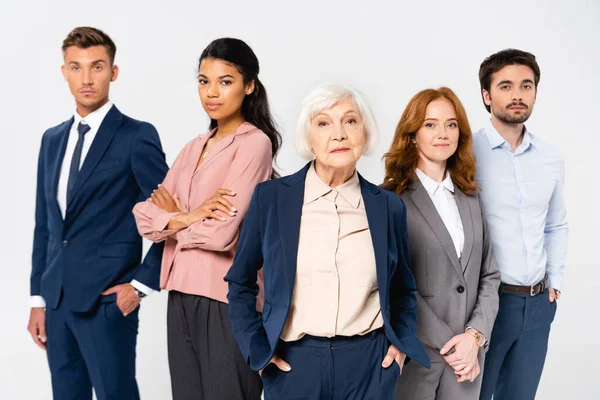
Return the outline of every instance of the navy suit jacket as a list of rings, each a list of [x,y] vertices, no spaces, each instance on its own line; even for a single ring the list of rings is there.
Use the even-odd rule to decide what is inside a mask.
[[[114,285],[135,279],[149,287],[158,289],[163,244],[153,245],[142,263],[142,240],[138,233],[132,211],[136,203],[149,197],[151,193],[164,178],[168,169],[157,131],[151,124],[124,116],[114,105],[105,116],[84,161],[68,201],[64,221],[57,200],[57,191],[60,172],[73,118],[46,131],[42,139],[38,165],[34,242],[32,256],[31,295],[42,295],[48,307],[57,308],[61,299],[71,311],[83,312],[91,310],[96,304],[102,291]]]
[[[276,351],[276,347],[288,315],[295,279],[299,236],[306,175],[309,165],[293,175],[259,184],[255,190],[243,224],[236,256],[233,264],[225,278],[229,283],[229,316],[235,337],[246,360],[252,369],[257,370],[265,367]],[[381,309],[387,337],[398,349],[421,364],[429,367],[429,360],[424,348],[417,338],[416,307],[416,284],[410,269],[405,205],[399,196],[381,189],[359,176],[361,188],[374,248]],[[258,294],[257,273],[263,267],[265,301],[262,315],[256,311],[256,298]]]

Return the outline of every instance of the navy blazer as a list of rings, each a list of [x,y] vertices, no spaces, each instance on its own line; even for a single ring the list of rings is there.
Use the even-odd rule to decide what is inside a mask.
[[[163,245],[153,245],[142,263],[142,240],[138,233],[132,211],[134,204],[149,197],[151,193],[164,178],[168,169],[157,131],[151,124],[124,116],[114,105],[104,118],[84,161],[68,201],[64,221],[57,200],[57,193],[59,177],[73,118],[46,131],[42,139],[38,165],[34,242],[32,256],[31,295],[42,295],[48,307],[57,308],[61,297],[71,311],[88,312],[95,306],[102,292],[109,287],[135,279],[149,287],[159,290],[159,276]]]
[[[255,190],[242,227],[238,248],[233,264],[225,278],[229,285],[229,316],[235,337],[244,357],[252,369],[259,370],[265,367],[276,351],[276,347],[288,315],[296,274],[298,245],[306,174],[311,163],[293,175],[259,184]],[[381,309],[384,322],[385,332],[390,342],[409,357],[429,368],[430,363],[424,348],[417,338],[416,307],[416,284],[410,269],[407,232],[406,209],[402,200],[394,194],[381,189],[367,181],[359,175],[361,189],[374,248]],[[256,311],[256,298],[258,294],[257,273],[263,266],[265,302],[262,315]]]

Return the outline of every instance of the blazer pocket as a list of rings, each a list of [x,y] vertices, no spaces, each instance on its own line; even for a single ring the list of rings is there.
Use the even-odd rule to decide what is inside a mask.
[[[415,278],[416,287],[418,292],[424,298],[431,298],[434,296],[432,290],[429,280],[429,275],[427,270],[427,266],[420,266],[413,269],[413,274]]]
[[[263,323],[266,323],[268,320],[272,308],[270,304],[266,301],[265,300],[263,307],[262,313],[262,317]]]
[[[141,249],[138,249],[138,244],[134,243],[112,243],[110,244],[101,244],[98,248],[98,255],[101,257],[135,257],[139,254]]]

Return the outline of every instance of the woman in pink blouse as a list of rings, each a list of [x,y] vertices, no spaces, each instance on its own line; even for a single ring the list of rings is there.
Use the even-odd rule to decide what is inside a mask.
[[[248,207],[255,185],[273,176],[272,164],[282,139],[272,120],[265,89],[258,77],[259,63],[251,48],[239,39],[224,38],[213,41],[203,52],[199,60],[198,89],[202,105],[211,119],[210,132],[197,137],[187,144],[176,159],[164,181],[148,200],[137,204],[133,211],[140,234],[155,242],[165,241],[160,287],[169,291],[167,323],[169,359],[173,399],[260,399],[262,388],[260,376],[249,368],[238,349],[228,319],[227,284],[223,279],[233,261],[242,220]]]

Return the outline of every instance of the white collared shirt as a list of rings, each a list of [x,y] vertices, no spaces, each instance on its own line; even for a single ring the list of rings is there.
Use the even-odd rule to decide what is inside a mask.
[[[556,147],[544,142],[525,128],[521,144],[513,151],[511,147],[496,129],[490,120],[485,127],[473,135],[473,151],[477,159],[476,182],[481,189],[480,194],[492,242],[494,254],[500,270],[503,283],[522,286],[534,285],[542,281],[547,273],[551,287],[560,291],[566,267],[566,256],[568,237],[568,221],[564,196],[565,160],[562,154]]]
[[[57,195],[57,199],[63,219],[65,218],[67,205],[67,189],[71,163],[78,138],[78,126],[80,122],[88,125],[90,129],[85,135],[84,143],[82,149],[79,168],[82,166],[86,156],[97,133],[99,128],[107,114],[114,105],[109,101],[98,109],[83,118],[75,111],[74,121],[71,127],[60,173]]]
[[[79,169],[83,164],[86,156],[102,122],[114,104],[109,101],[98,109],[83,118],[75,111],[74,121],[71,127],[64,156],[60,173],[57,194],[57,199],[63,219],[65,218],[67,206],[67,189],[71,163],[75,149],[79,134],[77,129],[80,122],[88,125],[90,129],[85,135],[84,143],[82,149]],[[154,292],[154,290],[140,282],[134,280],[130,283],[134,288],[148,295]],[[31,307],[45,307],[45,301],[41,295],[31,296]]]
[[[462,254],[464,243],[464,232],[461,218],[454,195],[454,186],[448,171],[441,184],[435,181],[418,168],[416,174],[430,197],[436,209],[448,231],[451,237],[459,260]]]

